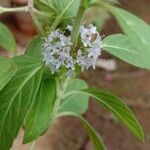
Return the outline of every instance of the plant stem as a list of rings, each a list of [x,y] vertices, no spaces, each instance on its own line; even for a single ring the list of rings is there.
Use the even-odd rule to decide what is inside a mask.
[[[8,8],[0,6],[0,14],[4,13],[17,12],[28,12],[28,6],[20,7],[12,8]]]
[[[33,0],[28,0],[28,10],[32,19],[34,25],[38,33],[39,31],[39,33],[43,31],[42,30],[38,21],[35,17],[34,13],[35,11],[34,4]]]
[[[33,141],[31,145],[30,150],[35,150],[36,141]]]
[[[74,26],[73,27],[72,36],[71,34],[72,38],[71,36],[73,45],[72,47],[73,51],[74,51],[77,45],[78,41],[80,27],[82,23],[83,16],[85,12],[85,9],[86,11],[83,1],[85,0],[82,0],[79,7],[76,18],[75,19]]]
[[[64,93],[66,88],[68,84],[69,78],[65,79],[60,78],[56,78],[56,99],[53,110],[52,115],[52,116],[54,120],[57,115],[60,105],[61,101],[64,97]]]
[[[36,17],[34,13],[41,13],[39,12],[34,8],[34,4],[33,0],[28,0],[28,2],[27,6],[21,7],[11,8],[7,8],[0,6],[0,14],[4,13],[19,12],[29,12],[30,15],[32,19],[33,23],[34,24],[37,31],[38,32],[42,32],[41,26],[40,25],[38,21],[35,17]]]
[[[60,78],[56,78],[56,99],[53,110],[52,116],[54,119],[56,115],[61,101],[61,99],[63,96],[63,92],[61,80]]]

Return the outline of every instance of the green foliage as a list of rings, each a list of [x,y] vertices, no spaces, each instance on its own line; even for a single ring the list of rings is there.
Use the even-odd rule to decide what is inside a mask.
[[[42,0],[36,0],[38,1],[34,1],[36,7],[43,12],[46,16],[41,15],[43,14],[39,14],[35,13],[36,17],[36,21],[37,19],[39,23],[37,24],[40,24],[40,28],[45,28],[43,27],[48,26],[52,29],[56,28],[59,24],[65,22],[67,19],[67,24],[72,23],[72,18],[74,18],[75,17],[80,4],[80,0],[50,0],[46,1]],[[43,23],[42,24],[41,19],[43,19]],[[46,10],[48,9],[49,11]]]
[[[42,64],[43,64],[42,58],[41,49],[43,42],[43,38],[41,36],[37,36],[33,38],[33,39],[29,44],[26,50],[25,55],[29,56],[34,59],[38,62]],[[52,78],[55,76],[50,73],[50,69],[45,66],[43,66],[43,79]]]
[[[52,111],[52,107],[53,109],[54,102],[56,98],[56,89],[55,80],[53,79],[44,79],[46,80],[42,80],[41,83],[38,93],[35,98],[35,100],[32,105],[30,109],[27,114],[25,122],[25,130],[24,143],[28,143],[31,142],[36,139],[46,131],[46,129],[50,126],[52,119],[52,115],[51,117]]]
[[[141,59],[143,62],[144,68],[150,69],[150,45],[149,47],[150,39],[149,37],[150,33],[150,26],[142,20],[134,15],[122,9],[121,9],[114,7],[113,8],[109,10],[112,11],[113,14],[116,18],[120,26],[123,30],[125,34],[126,34],[131,42],[136,47],[136,51],[141,55]]]
[[[17,65],[18,69],[15,75],[9,83],[4,87],[0,93],[0,111],[1,109],[0,118],[0,146],[2,150],[6,150],[10,148],[15,137],[16,137],[25,117],[25,113],[30,105],[31,102],[34,98],[37,92],[37,90],[39,86],[39,82],[41,82],[41,77],[42,71],[41,69],[42,65],[29,57],[21,56],[17,56],[19,57],[14,57],[13,60]]]
[[[67,111],[71,111],[76,113],[81,114],[85,113],[88,107],[88,102],[89,96],[85,95],[87,94],[81,93],[79,93],[76,91],[87,88],[87,84],[82,80],[76,79],[72,79],[74,80],[70,80],[70,82],[69,82],[65,91],[65,98],[63,98],[61,105],[60,103],[60,108],[59,112]]]
[[[79,8],[80,0],[55,0],[50,3],[54,6],[53,7],[57,10],[57,16],[61,16],[63,18],[61,19],[66,19],[75,17],[78,9]]]
[[[116,34],[109,36],[104,39],[102,43],[103,46],[102,46],[105,51],[125,61],[129,63],[138,67],[145,68],[147,67],[144,62],[142,58],[141,60],[141,55],[142,55],[133,44],[128,37],[122,34]]]
[[[8,58],[0,57],[0,91],[2,90],[4,86],[8,83],[15,74],[17,70],[17,67],[15,63],[14,64],[12,60]]]
[[[7,28],[4,24],[0,23],[0,47],[1,47],[11,52],[15,53],[16,51],[16,43],[14,38],[12,34],[8,28],[8,26]]]
[[[42,60],[41,49],[43,42],[43,38],[39,35],[32,40],[27,49],[24,55],[17,56],[10,59],[0,57],[0,150],[9,150],[21,127],[23,127],[25,131],[24,139],[24,143],[30,142],[36,139],[43,134],[44,134],[47,129],[52,126],[57,117],[68,116],[78,117],[88,134],[94,146],[95,150],[104,150],[105,148],[103,142],[96,132],[86,120],[80,115],[86,112],[87,108],[88,108],[89,96],[94,97],[96,102],[103,105],[107,109],[113,113],[132,133],[142,141],[144,141],[144,135],[141,127],[131,111],[120,99],[108,93],[93,89],[87,89],[87,84],[81,80],[72,78],[67,80],[62,73],[52,75],[48,68],[44,64]],[[126,35],[121,34],[117,34],[106,37],[102,42],[102,46],[105,51],[133,65],[143,68],[150,69],[150,50],[149,46],[150,40],[149,36],[150,34],[150,26],[140,19],[127,11],[112,6],[119,1],[115,0],[47,0],[34,0],[34,4],[35,8],[31,14],[36,26],[43,32],[47,26],[52,30],[63,24],[74,24],[72,34],[72,48],[74,52],[79,43],[79,30],[85,14],[92,6],[97,7],[101,6],[104,12],[107,10],[113,14]],[[12,52],[16,52],[16,44],[14,39],[7,27],[0,23],[0,46]],[[41,34],[45,35],[46,33]]]
[[[86,90],[81,90],[81,91],[86,93],[91,96],[95,98],[96,102],[97,102],[103,105],[104,106],[116,116],[123,124],[127,126],[130,131],[142,141],[144,141],[144,137],[142,129],[138,122],[134,116],[129,108],[118,98],[110,94],[99,90],[93,89],[84,89]]]
[[[41,62],[42,57],[41,50],[42,45],[43,41],[44,40],[40,37],[42,36],[38,36],[34,38],[33,39],[28,46],[26,50],[25,55],[27,55],[34,58],[35,59],[40,62]]]
[[[94,147],[94,150],[105,150],[105,147],[101,139],[94,129],[92,127],[83,117],[76,113],[72,112],[63,112],[59,114],[58,113],[58,117],[67,116],[73,116],[79,118],[79,119],[83,125],[92,143]]]
[[[34,0],[34,4],[37,9],[42,12],[46,14],[47,14],[47,15],[52,17],[56,15],[56,11],[52,6],[47,4],[45,0]]]

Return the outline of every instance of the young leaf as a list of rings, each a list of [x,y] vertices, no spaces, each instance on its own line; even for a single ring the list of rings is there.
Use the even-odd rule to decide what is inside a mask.
[[[0,109],[0,148],[3,150],[8,150],[11,148],[14,138],[16,138],[18,132],[23,122],[24,118],[26,114],[25,114],[29,106],[30,102],[30,100],[34,99],[36,92],[37,94],[38,85],[40,84],[37,84],[41,81],[42,69],[41,71],[42,66],[40,63],[36,63],[36,61],[29,57],[22,56],[18,56],[13,58],[13,61],[17,64],[18,70],[15,75],[8,84],[4,87],[0,93],[0,104],[1,102]],[[28,86],[27,87],[27,88],[24,87]]]
[[[133,45],[128,37],[122,34],[114,34],[116,35],[112,35],[105,38],[102,42],[102,46],[105,51],[125,61],[126,62],[127,62],[135,66],[143,68],[146,68],[145,64],[141,58],[141,56],[139,52],[135,46]]]
[[[14,62],[10,59],[2,57],[0,57],[0,92],[4,87],[11,79],[15,74],[17,70],[17,67],[15,63],[12,63]]]
[[[62,99],[61,104],[59,110],[59,112],[67,111],[71,111],[76,113],[81,114],[85,113],[88,107],[88,102],[89,96],[83,93],[82,94],[76,93],[76,91],[87,88],[87,84],[82,80],[78,79],[74,79],[70,80],[65,92],[65,97]]]
[[[42,134],[43,134],[50,124],[52,120],[51,115],[51,114],[55,99],[56,99],[56,89],[55,80],[53,79],[47,79],[42,81],[40,88],[34,102],[33,103],[29,111],[28,112],[25,123],[25,128],[24,143],[28,143],[31,142],[37,138]]]
[[[14,38],[12,34],[8,28],[8,26],[7,28],[4,24],[0,23],[0,47],[4,48],[5,49],[14,53],[16,52],[16,43]]]
[[[91,96],[95,98],[96,102],[100,103],[101,104],[107,108],[110,111],[125,125],[126,125],[131,132],[142,141],[144,141],[144,135],[142,129],[134,115],[132,113],[130,109],[118,98],[108,93],[104,92],[94,89],[85,89],[80,91],[86,93]]]
[[[136,47],[138,51],[141,56],[141,60],[142,60],[145,67],[145,68],[150,69],[150,45],[149,47],[150,39],[149,37],[150,33],[150,25],[149,25],[139,18],[132,14],[122,9],[117,8],[115,7],[111,7],[113,8],[109,9],[113,14],[116,18],[120,26],[123,30],[126,35],[128,36],[131,41]]]
[[[59,114],[58,113],[58,117],[69,116],[73,116],[79,118],[85,129],[94,147],[94,150],[105,150],[105,147],[103,143],[101,138],[100,137],[92,127],[83,117],[76,113],[72,112],[63,112]]]

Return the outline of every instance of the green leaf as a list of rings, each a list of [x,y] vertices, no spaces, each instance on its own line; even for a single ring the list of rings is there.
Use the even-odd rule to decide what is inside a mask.
[[[53,4],[55,0],[39,0],[41,1],[52,8],[52,9],[56,11],[55,6],[54,8]]]
[[[80,1],[82,0],[54,0],[51,2],[53,6],[57,11],[57,15],[60,16],[64,17],[63,18],[63,19],[75,17],[80,4]]]
[[[4,48],[5,49],[14,53],[16,52],[16,43],[14,38],[11,32],[8,28],[8,26],[7,28],[4,24],[0,23],[0,47]]]
[[[112,9],[109,9],[113,14],[116,18],[120,26],[123,30],[124,32],[129,38],[133,44],[134,45],[136,46],[138,52],[141,56],[141,60],[142,60],[145,67],[145,68],[150,69],[150,45],[149,47],[150,39],[149,37],[150,33],[150,25],[149,25],[139,18],[125,10],[114,7],[110,8]]]
[[[13,58],[13,61],[17,64],[18,70],[15,75],[8,84],[4,87],[0,93],[0,142],[0,146],[2,150],[8,150],[11,148],[14,138],[16,138],[18,132],[23,122],[24,118],[32,100],[34,99],[39,87],[39,83],[41,82],[42,72],[43,72],[41,63],[36,63],[35,59],[25,56],[18,56]]]
[[[48,6],[48,2],[47,4],[45,0],[34,0],[34,3],[36,8],[49,16],[53,16],[56,15],[56,10],[52,7],[49,5]]]
[[[141,56],[139,52],[135,46],[133,45],[128,37],[122,34],[114,34],[116,35],[112,35],[105,38],[102,42],[102,46],[105,51],[125,61],[126,62],[127,62],[135,66],[143,68],[146,68],[145,64],[141,58]]]
[[[85,89],[80,91],[86,93],[91,96],[95,98],[96,102],[100,103],[101,104],[107,108],[110,111],[125,125],[126,125],[131,132],[142,141],[144,142],[144,135],[142,129],[134,115],[132,113],[130,109],[118,98],[108,93],[104,92],[94,89]]]
[[[41,54],[42,50],[43,38],[41,36],[37,36],[34,38],[33,39],[28,46],[26,51],[25,54],[25,55],[29,56],[33,58],[37,61],[41,63],[43,63],[42,52]],[[49,68],[45,66],[43,66],[43,78],[51,78],[55,75],[52,75]]]
[[[8,58],[0,57],[0,92],[4,87],[11,79],[15,74],[17,70],[17,67],[15,63],[14,64],[12,60]]]
[[[66,89],[65,93],[65,97],[62,101],[61,105],[60,106],[60,110],[59,110],[60,112],[67,111],[71,111],[76,113],[81,114],[85,113],[88,107],[89,98],[90,97],[83,93],[81,94],[77,93],[77,91],[83,89],[87,88],[87,84],[82,80],[77,79],[74,79],[70,80]]]
[[[55,19],[52,25],[51,26],[51,30],[56,28],[61,22],[62,24],[64,20],[68,19],[67,21],[69,25],[72,21],[71,18],[74,18],[76,16],[81,0],[53,0],[55,1],[51,1],[51,2],[53,6],[57,11],[57,14]]]
[[[75,17],[80,4],[81,0],[49,0],[40,0],[41,3],[42,1],[42,5],[41,5],[38,4],[38,8],[43,10],[43,14],[41,13],[34,12],[34,16],[35,16],[42,31],[48,28],[48,29],[50,28],[51,30],[54,29],[61,23],[61,27],[65,24],[70,24],[74,21],[71,19]],[[51,14],[47,13],[45,9],[48,9],[48,7],[44,6],[43,5],[48,5],[51,9],[50,8],[50,12],[52,8],[55,12],[54,14],[50,13]],[[35,3],[37,3],[36,1]]]
[[[58,113],[58,117],[69,116],[73,116],[79,118],[85,129],[94,147],[94,150],[105,150],[105,147],[103,143],[101,138],[100,137],[92,127],[83,117],[76,113],[72,112],[63,112],[59,114]]]
[[[52,120],[52,115],[51,117],[52,110],[54,103],[54,102],[56,98],[56,89],[55,80],[53,79],[47,79],[42,81],[40,88],[33,104],[32,105],[32,106],[28,112],[25,123],[25,128],[24,143],[28,143],[31,142],[37,138],[44,133],[49,126]]]
[[[37,61],[41,61],[42,59],[42,53],[41,55],[42,48],[43,40],[41,36],[38,36],[34,38],[33,39],[28,46],[26,51],[25,54],[26,55],[30,56],[37,60]]]

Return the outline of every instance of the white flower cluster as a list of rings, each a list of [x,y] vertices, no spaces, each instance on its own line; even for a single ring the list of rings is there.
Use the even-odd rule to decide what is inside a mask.
[[[72,45],[71,41],[71,37],[69,35],[68,37],[63,34],[59,29],[56,30],[51,32],[47,39],[45,41],[43,45],[43,50],[42,52],[43,56],[43,60],[46,64],[46,66],[49,66],[51,70],[52,74],[59,71],[60,67],[65,66],[68,70],[67,76],[72,76],[73,74],[74,69],[75,71],[74,61],[71,55],[70,56],[71,45]]]
[[[89,67],[93,67],[95,70],[96,63],[98,59],[101,54],[101,37],[97,31],[97,28],[91,24],[87,27],[85,27],[82,25],[80,29],[81,39],[84,47],[83,50],[79,49],[77,53],[77,62],[80,67],[81,65],[82,71],[86,68],[87,70]]]
[[[74,74],[75,70],[75,66],[76,64],[80,66],[82,70],[82,72],[85,68],[88,69],[89,67],[93,67],[95,70],[95,66],[98,59],[101,54],[101,38],[95,26],[91,25],[88,26],[88,27],[84,27],[83,24],[80,29],[80,33],[83,46],[80,47],[80,49],[77,49],[77,54],[75,58],[73,59],[70,52],[71,52],[71,47],[72,45],[71,40],[71,36],[65,36],[63,32],[62,32],[58,29],[54,31],[53,30],[45,41],[43,45],[42,52],[43,56],[43,60],[46,64],[46,65],[50,67],[52,73],[58,72],[59,71],[61,67],[65,67],[67,70],[67,71],[66,75],[70,77],[75,75]],[[67,30],[72,31],[72,26],[67,26]]]

